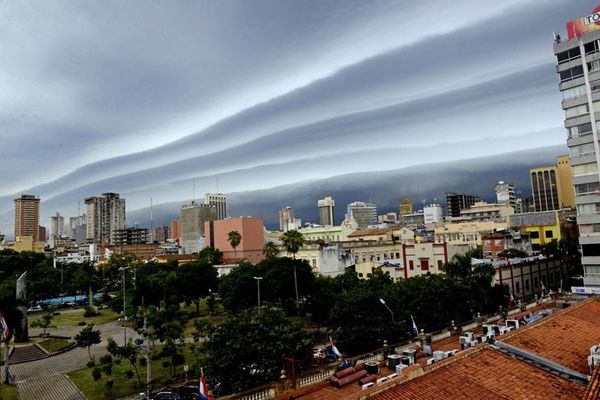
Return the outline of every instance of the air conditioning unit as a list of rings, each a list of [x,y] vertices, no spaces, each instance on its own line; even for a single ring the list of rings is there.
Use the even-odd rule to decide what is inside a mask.
[[[370,382],[365,384],[361,386],[362,390],[365,390],[375,385],[375,383],[374,382]]]
[[[596,354],[588,356],[588,365],[590,368],[590,370],[594,370],[596,366],[600,364],[600,356],[599,354]]]
[[[410,365],[416,364],[417,361],[416,358],[417,351],[413,349],[406,349],[401,353],[405,356],[409,357],[410,361]]]
[[[504,326],[500,326],[499,329],[499,335],[502,335],[508,332],[508,327]]]
[[[401,363],[400,358],[401,356],[396,354],[392,354],[388,356],[388,367],[392,370],[394,370],[397,365]]]
[[[397,374],[401,374],[404,369],[408,367],[407,366],[401,363],[395,367],[395,370]]]
[[[600,345],[595,345],[590,348],[590,354],[593,355],[600,355]]]
[[[488,332],[493,331],[493,327],[492,329],[491,325],[482,325],[482,332],[485,336]]]
[[[505,321],[505,325],[514,329],[518,329],[520,324],[518,320],[510,319],[508,319]]]
[[[427,359],[427,365],[431,365],[436,362],[435,358],[429,358],[431,359]]]
[[[442,360],[446,358],[447,356],[445,352],[437,350],[433,352],[433,357],[436,361],[437,362]]]
[[[458,351],[457,349],[452,349],[454,350],[446,351],[445,353],[447,357],[450,357],[455,355]]]
[[[468,339],[468,341],[473,341],[474,335],[474,333],[472,332],[466,332],[465,335]]]
[[[474,347],[478,345],[479,343],[479,341],[475,340],[474,340],[470,342],[470,347]]]
[[[380,384],[387,381],[389,378],[386,376],[384,377],[379,378],[376,380],[377,384]]]
[[[395,378],[398,377],[398,373],[394,373],[387,375],[387,377],[390,381],[391,380]]]
[[[401,356],[400,355],[400,360],[401,364],[402,364],[407,367],[413,364],[411,359],[407,356],[403,356],[405,355]]]

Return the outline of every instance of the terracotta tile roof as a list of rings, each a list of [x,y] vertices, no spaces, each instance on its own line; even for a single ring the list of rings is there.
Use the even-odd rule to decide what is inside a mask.
[[[499,339],[505,342],[541,356],[559,364],[585,374],[590,374],[587,360],[591,346],[600,344],[600,300],[594,299],[589,299],[558,312],[551,316],[542,319],[538,322],[508,334]]]
[[[523,362],[487,346],[484,346],[473,350],[464,352],[462,356],[455,356],[440,364],[435,368],[430,369],[423,375],[407,382],[402,383],[385,391],[368,397],[370,399],[384,400],[423,399],[439,400],[446,399],[486,399],[493,400],[520,399],[524,400],[569,399],[581,398],[585,390],[585,386],[562,378]]]
[[[600,399],[600,364],[595,369],[593,373],[590,381],[582,399],[583,400],[596,400]]]

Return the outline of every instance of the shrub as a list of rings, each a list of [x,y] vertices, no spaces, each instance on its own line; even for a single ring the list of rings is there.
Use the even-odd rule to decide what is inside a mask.
[[[102,371],[103,371],[105,375],[111,375],[112,373],[112,364],[103,364],[102,367]]]
[[[88,361],[86,365],[88,368],[95,367],[96,363],[95,365],[95,360],[91,359],[93,360]]]
[[[134,374],[135,373],[131,370],[127,370],[126,373],[126,377],[129,379],[133,378]]]
[[[141,357],[139,360],[139,364],[142,366],[146,366],[147,365],[147,361],[145,357]]]
[[[110,354],[106,354],[99,358],[100,363],[105,364],[112,364],[112,357]]]
[[[85,326],[86,324],[86,322],[82,321],[81,321],[76,325],[81,326]]]
[[[101,377],[102,373],[100,368],[99,367],[95,367],[92,371],[92,376],[94,380],[94,381],[98,381]]]
[[[90,306],[88,306],[85,308],[84,317],[87,318],[92,317],[100,315],[100,313],[94,308]]]
[[[106,398],[111,399],[113,395],[114,382],[111,380],[107,380],[105,383],[104,388],[106,396]]]
[[[114,364],[116,365],[120,365],[121,364],[121,360],[122,359],[118,358],[114,360]]]
[[[163,361],[162,363],[162,367],[166,369],[167,368],[169,368],[170,364],[170,362],[168,361]]]
[[[56,311],[55,310],[52,314],[53,316],[57,316],[61,314],[60,312]]]

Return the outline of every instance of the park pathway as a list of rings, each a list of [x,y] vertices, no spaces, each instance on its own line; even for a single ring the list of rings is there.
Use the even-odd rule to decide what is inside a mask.
[[[84,368],[89,360],[87,348],[76,348],[58,355],[35,361],[12,365],[10,367],[10,372],[14,377],[21,400],[85,400],[85,398],[77,388],[65,375],[69,372]],[[113,337],[118,344],[123,344],[123,329],[114,322],[95,326],[101,331],[102,343],[91,347],[91,353],[97,360],[106,353],[107,337]],[[54,328],[51,333],[66,336],[74,336],[82,327]],[[128,329],[128,335],[135,333]],[[31,330],[33,335],[38,332]],[[4,373],[4,367],[1,367],[2,373]]]

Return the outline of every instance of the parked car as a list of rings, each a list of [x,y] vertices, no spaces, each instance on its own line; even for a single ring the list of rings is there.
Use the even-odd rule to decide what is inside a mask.
[[[39,312],[43,311],[43,310],[42,306],[38,304],[39,305],[34,305],[28,308],[27,311],[28,313],[32,313]]]
[[[156,394],[151,398],[154,400],[199,400],[200,398],[199,391],[186,390],[183,388],[170,388],[172,389],[167,389],[160,392]]]

